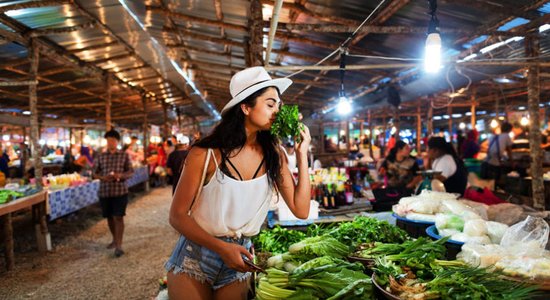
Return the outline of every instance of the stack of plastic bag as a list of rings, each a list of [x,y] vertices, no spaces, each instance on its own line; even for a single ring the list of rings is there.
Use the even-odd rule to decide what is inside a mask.
[[[465,243],[462,247],[462,251],[457,255],[457,259],[462,260],[473,266],[488,267],[492,266],[506,274],[512,276],[518,276],[531,279],[550,279],[550,252],[545,250],[549,238],[550,228],[547,222],[540,218],[528,216],[525,220],[514,225],[505,230],[501,238],[500,244],[478,245],[480,244]],[[494,232],[487,231],[487,234],[501,235],[503,228],[499,228]]]

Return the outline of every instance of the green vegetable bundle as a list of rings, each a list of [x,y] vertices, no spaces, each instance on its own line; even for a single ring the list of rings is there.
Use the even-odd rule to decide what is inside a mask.
[[[341,223],[338,227],[327,232],[327,235],[332,236],[342,243],[352,246],[353,248],[362,243],[378,242],[389,243],[401,243],[409,239],[408,234],[404,231],[397,227],[392,225],[385,221],[381,221],[373,218],[357,216],[352,222],[347,222]]]
[[[18,198],[23,196],[23,194],[15,191],[9,190],[0,190],[0,204],[3,204]]]
[[[283,253],[286,252],[289,246],[300,241],[307,236],[302,232],[294,230],[288,230],[281,227],[277,225],[272,229],[268,230],[264,230],[257,236],[253,238],[253,243],[256,250],[262,252],[269,252],[275,254]]]
[[[299,143],[300,131],[303,125],[300,123],[299,116],[298,105],[283,105],[277,114],[276,119],[272,125],[271,130],[271,134],[281,139],[289,138],[296,139]]]
[[[272,268],[267,270],[268,275],[261,278],[256,293],[257,299],[261,300],[284,299],[330,299],[334,300],[339,299],[373,299],[372,286],[369,277],[363,273],[363,265],[356,263],[351,263],[335,258],[328,256],[322,256],[311,260],[304,263],[292,271],[288,272]]]

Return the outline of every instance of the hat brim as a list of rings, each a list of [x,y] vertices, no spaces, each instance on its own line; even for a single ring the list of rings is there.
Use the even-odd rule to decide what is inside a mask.
[[[276,87],[281,95],[292,84],[292,80],[285,78],[278,78],[276,79],[272,79],[250,87],[244,90],[234,98],[229,101],[224,107],[221,112],[222,115],[239,103],[255,92],[266,87]]]

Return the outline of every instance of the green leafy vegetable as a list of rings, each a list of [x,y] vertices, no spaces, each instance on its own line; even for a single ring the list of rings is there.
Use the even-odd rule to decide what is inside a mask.
[[[307,238],[299,242],[294,244],[289,247],[289,253],[294,254],[310,255],[312,258],[320,256],[330,256],[338,258],[344,257],[348,255],[350,251],[349,247],[341,243],[333,237],[327,236],[319,236]]]
[[[281,139],[287,138],[291,138],[296,139],[299,143],[300,131],[303,125],[299,122],[299,113],[297,105],[283,105],[277,114],[276,119],[272,125],[271,130],[271,134]]]
[[[388,243],[401,243],[410,238],[408,234],[404,231],[397,227],[392,225],[385,221],[381,221],[373,218],[357,216],[352,222],[345,222],[340,224],[337,228],[330,230],[327,234],[335,238],[344,244],[353,246],[354,248],[361,243],[379,242]]]
[[[255,247],[255,250],[263,252],[270,252],[275,254],[282,253],[286,252],[289,246],[304,239],[306,236],[303,232],[294,230],[288,230],[281,227],[277,225],[273,228],[269,230],[262,230],[259,235],[253,238],[253,242]]]

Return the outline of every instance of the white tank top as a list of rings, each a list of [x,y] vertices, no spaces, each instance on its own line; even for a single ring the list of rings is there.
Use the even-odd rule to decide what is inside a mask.
[[[231,237],[252,236],[258,234],[261,226],[266,218],[272,193],[272,189],[269,185],[267,174],[245,181],[239,181],[228,176],[221,171],[212,149],[208,149],[206,163],[208,163],[210,155],[213,157],[216,167],[215,172],[208,183],[202,187],[202,189],[192,208],[192,216],[199,226],[213,236],[227,236]]]

